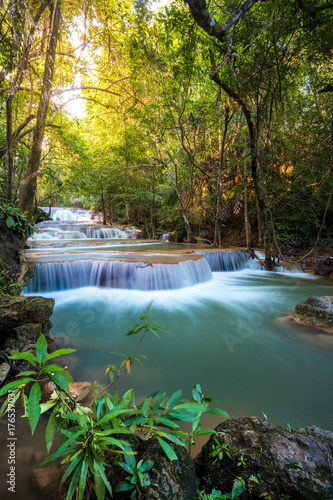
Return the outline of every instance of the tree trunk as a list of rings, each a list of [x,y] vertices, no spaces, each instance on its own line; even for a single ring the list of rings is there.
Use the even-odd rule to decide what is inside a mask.
[[[11,96],[7,98],[6,107],[6,138],[7,160],[7,181],[6,198],[6,202],[9,203],[12,201],[12,184],[14,164],[13,155],[12,127],[12,98]]]
[[[61,17],[60,8],[60,0],[54,0],[50,12],[50,35],[48,48],[46,53],[42,91],[37,113],[36,127],[34,132],[32,146],[25,177],[20,194],[19,203],[19,207],[23,212],[27,212],[29,219],[32,218],[34,210],[34,201],[37,185],[37,178],[40,162],[44,132],[53,78],[57,43]]]
[[[104,199],[104,195],[102,190],[101,197],[101,202],[103,218],[103,225],[106,225],[107,224],[106,217],[106,213]]]
[[[247,169],[247,161],[246,157],[247,155],[247,151],[245,147],[244,149],[244,221],[245,225],[246,243],[248,249],[251,245],[252,241],[251,240],[251,230],[249,222],[248,211],[248,190]]]

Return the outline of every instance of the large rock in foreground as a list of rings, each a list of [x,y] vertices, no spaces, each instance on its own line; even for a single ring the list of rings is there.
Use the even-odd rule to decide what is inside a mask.
[[[297,316],[295,319],[305,323],[309,323],[323,328],[333,328],[333,297],[329,296],[323,296],[321,297],[313,296],[308,299],[298,304],[295,308],[295,312]]]
[[[222,492],[231,492],[236,477],[242,477],[247,484],[247,493],[243,494],[242,498],[269,498],[276,500],[288,495],[292,500],[333,500],[333,433],[312,426],[302,430],[290,432],[280,427],[272,425],[255,417],[229,420],[216,427],[217,434],[209,440],[195,460],[196,472],[198,477],[210,477],[211,485]],[[212,456],[212,452],[225,444],[228,450],[224,450],[222,460],[216,455]],[[219,445],[214,441],[214,437],[218,441]]]
[[[35,343],[37,339],[42,333],[47,337],[52,324],[49,319],[52,314],[54,305],[54,299],[35,296],[28,297],[22,296],[15,297],[7,296],[0,296],[0,347],[3,348],[14,346],[19,349],[23,348],[26,344]]]

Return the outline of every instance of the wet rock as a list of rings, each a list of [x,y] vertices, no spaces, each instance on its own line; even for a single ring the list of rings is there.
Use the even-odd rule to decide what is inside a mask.
[[[314,324],[314,325],[324,327],[333,327],[333,297],[326,296],[318,297],[314,296],[296,305],[295,310],[296,315],[298,315],[300,321],[303,321]]]
[[[4,381],[9,373],[10,369],[10,365],[7,363],[5,362],[0,364],[0,384]]]
[[[247,489],[242,498],[248,498],[257,499],[265,497],[277,500],[286,495],[295,500],[332,500],[333,482],[333,433],[312,426],[305,429],[291,432],[254,417],[229,420],[220,425],[215,429],[217,433],[214,437],[220,445],[227,445],[230,458],[224,449],[223,459],[211,455],[217,444],[212,437],[195,460],[196,473],[198,477],[209,477],[211,481],[211,487],[219,490],[224,493],[231,492],[235,478],[242,477],[246,483]],[[254,476],[259,483],[249,479]],[[200,487],[204,487],[203,481]]]
[[[60,471],[57,467],[53,466],[52,467],[35,469],[32,473],[30,477],[30,481],[32,486],[41,496],[44,500],[56,500],[58,497],[58,490],[61,477]]]
[[[91,382],[75,382],[69,383],[70,395],[75,399],[81,394],[83,390],[91,386]],[[42,391],[42,402],[46,402],[50,399],[53,392],[56,388],[56,386],[51,380],[43,386]],[[90,405],[93,397],[93,390],[89,390],[79,403],[85,405]]]
[[[54,305],[54,299],[35,296],[30,297],[20,296],[16,297],[6,296],[0,296],[0,347],[10,347],[14,346],[19,349],[23,348],[27,344],[35,343],[41,332],[47,337],[52,324],[49,319],[52,314]]]
[[[151,500],[155,499],[160,500],[195,500],[198,481],[195,474],[193,461],[185,448],[169,443],[177,454],[178,460],[170,461],[166,456],[160,445],[156,439],[152,438],[147,441],[142,441],[139,445],[137,451],[137,462],[142,459],[143,462],[152,461],[154,466],[146,473],[151,485],[141,488],[142,498]]]

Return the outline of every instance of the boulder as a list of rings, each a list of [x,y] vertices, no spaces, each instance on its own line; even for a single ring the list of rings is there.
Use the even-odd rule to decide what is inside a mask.
[[[227,420],[216,428],[216,435],[211,437],[195,460],[196,475],[201,478],[210,477],[211,487],[221,491],[222,493],[231,492],[236,477],[244,479],[246,486],[246,491],[242,494],[242,499],[250,498],[254,499],[265,498],[276,500],[283,498],[287,495],[294,500],[333,500],[333,433],[312,426],[296,431],[289,431],[254,417]],[[217,453],[213,453],[219,450],[223,450],[223,455],[220,460]],[[203,480],[200,487],[205,487]]]
[[[27,344],[34,343],[42,332],[47,337],[52,324],[49,319],[52,314],[54,305],[54,299],[35,296],[28,297],[22,296],[15,297],[9,296],[0,296],[0,347],[3,348],[14,346],[19,349],[23,348]]]
[[[297,317],[295,318],[302,322],[313,324],[313,325],[325,328],[333,328],[333,297],[328,296],[324,296],[320,297],[313,296],[308,299],[296,305],[295,310]]]
[[[185,448],[168,442],[177,455],[178,459],[170,461],[165,454],[156,438],[151,438],[145,441],[138,437],[139,443],[133,443],[132,448],[136,453],[136,463],[143,459],[143,464],[147,461],[153,462],[153,467],[144,474],[151,484],[144,487],[140,486],[139,498],[143,500],[195,500],[198,481],[195,474],[193,461]],[[107,476],[114,490],[116,484],[124,480],[128,474],[113,462],[115,458],[111,453],[107,461],[111,464],[107,469]],[[115,500],[126,500],[131,498],[132,491],[123,491],[113,494]]]
[[[72,382],[74,383],[69,383],[70,395],[75,399],[81,394],[83,390],[91,386],[91,382]],[[53,392],[56,388],[56,386],[51,380],[43,386],[42,391],[42,402],[46,402],[50,399]],[[86,393],[80,402],[80,404],[89,406],[93,399],[93,393],[92,389]]]
[[[30,477],[30,482],[33,488],[38,492],[39,496],[38,498],[43,498],[43,500],[58,500],[58,492],[61,476],[60,472],[58,468],[54,466],[51,467],[43,468],[38,468],[33,471]]]
[[[171,500],[175,499],[180,500],[195,500],[198,483],[195,473],[193,461],[185,448],[168,442],[175,452],[177,456],[177,460],[170,461],[165,454],[156,438],[152,438],[139,444],[137,451],[137,462],[142,459],[144,462],[149,461],[153,461],[153,467],[147,472],[147,476],[150,482],[149,486],[141,488],[143,499]]]

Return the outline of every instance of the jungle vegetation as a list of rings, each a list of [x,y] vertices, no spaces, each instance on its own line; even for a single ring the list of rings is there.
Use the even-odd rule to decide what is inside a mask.
[[[209,241],[217,245],[229,244],[231,226],[234,230],[231,242],[263,244],[268,260],[272,249],[332,244],[333,214],[330,204],[333,191],[332,167],[333,155],[333,100],[332,89],[333,6],[325,0],[288,0],[207,2],[203,0],[171,1],[162,7],[144,0],[86,0],[82,2],[54,0],[1,0],[0,5],[0,194],[2,203],[15,204],[32,220],[36,206],[78,206],[102,211],[105,223],[130,223],[141,227],[148,238],[173,230],[181,241]],[[79,117],[68,105],[79,102],[84,112]]]

